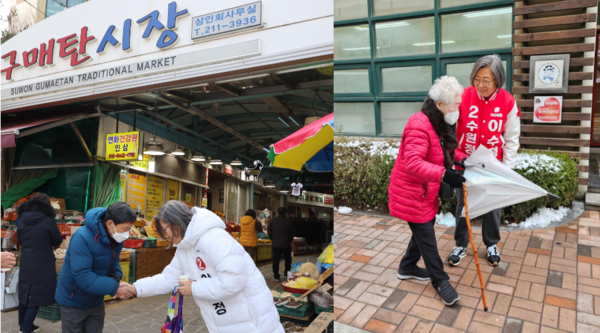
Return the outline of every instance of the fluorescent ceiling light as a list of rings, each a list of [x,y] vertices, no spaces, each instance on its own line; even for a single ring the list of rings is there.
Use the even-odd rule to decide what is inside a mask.
[[[275,73],[276,74],[283,74],[293,72],[303,71],[306,70],[320,68],[324,67],[333,66],[333,62],[329,62],[329,63],[318,64],[304,67],[297,67],[295,68],[282,70]]]
[[[209,84],[207,83],[202,83],[204,84],[199,84],[188,86],[180,87],[176,87],[172,89],[189,89],[199,87],[207,86]]]
[[[358,48],[345,48],[342,50],[347,51],[363,50],[370,50],[370,47],[360,47]]]
[[[497,38],[510,38],[513,36],[509,34],[510,35],[498,35]]]
[[[281,121],[282,122],[288,127],[289,127],[291,126],[280,117],[279,118]]]
[[[287,117],[292,120],[297,126],[301,126],[290,116]]]
[[[215,82],[215,84],[220,84],[225,83],[238,81],[243,80],[247,80],[256,78],[260,78],[265,77],[270,75],[268,74],[260,74],[258,75],[250,76],[246,77],[236,78],[220,81]]]
[[[269,152],[270,152],[267,148],[263,148],[264,151]]]
[[[209,164],[214,165],[222,165],[223,163],[219,158],[215,158],[210,160]]]
[[[396,22],[382,23],[376,24],[376,29],[383,28],[397,27],[404,26],[408,26],[411,24],[408,22],[402,21],[404,22]]]
[[[177,146],[176,147],[171,153],[173,155],[177,156],[181,156],[185,155],[185,153],[182,149]]]
[[[425,43],[417,43],[411,44],[414,46],[428,46],[435,45],[435,42],[427,42]],[[442,41],[442,44],[451,44],[456,43],[455,41]]]
[[[284,193],[289,193],[289,190],[285,189],[283,189],[279,192]]]
[[[493,10],[484,11],[468,13],[463,15],[466,18],[472,18],[477,17],[490,16],[499,14],[512,13],[512,9],[510,6],[509,8],[505,8]]]
[[[233,166],[241,166],[243,165],[241,161],[237,158],[233,161],[232,161],[230,165]]]
[[[206,160],[204,156],[200,154],[196,154],[192,156],[191,160],[197,162],[205,162]]]
[[[155,171],[155,167],[156,161],[155,163],[155,158],[156,157],[152,156],[149,162],[149,171],[150,173],[154,173]]]

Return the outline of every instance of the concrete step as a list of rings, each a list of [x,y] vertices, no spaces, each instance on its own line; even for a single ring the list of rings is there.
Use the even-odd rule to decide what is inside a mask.
[[[600,193],[600,187],[594,187],[588,186],[588,194],[589,192],[596,193]]]
[[[596,193],[587,191],[585,198],[585,209],[587,210],[600,211],[600,193]]]

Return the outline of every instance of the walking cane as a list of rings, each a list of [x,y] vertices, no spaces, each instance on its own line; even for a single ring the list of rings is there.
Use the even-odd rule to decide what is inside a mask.
[[[477,249],[474,242],[470,223],[468,211],[467,194],[467,187],[466,183],[463,183],[464,204],[466,217],[466,220],[470,242],[473,248],[475,260],[479,278],[481,288],[484,311],[488,311],[486,303],[485,295],[484,290],[484,285],[480,268],[479,264],[478,255]]]

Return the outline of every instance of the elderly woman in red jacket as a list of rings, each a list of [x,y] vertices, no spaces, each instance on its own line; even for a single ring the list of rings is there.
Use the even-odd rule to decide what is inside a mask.
[[[449,277],[444,271],[442,260],[439,256],[434,228],[435,218],[439,207],[438,194],[442,181],[454,188],[462,187],[465,179],[453,170],[454,161],[464,159],[464,155],[454,153],[457,146],[454,127],[459,115],[459,108],[463,88],[454,77],[445,76],[438,79],[431,88],[420,112],[411,116],[405,128],[395,166],[391,175],[389,191],[389,207],[392,215],[407,221],[412,232],[412,236],[405,254],[401,261],[397,275],[399,279],[431,280],[432,284],[444,303],[449,306],[459,300],[458,294],[448,281]],[[417,262],[423,257],[425,269],[418,267]]]
[[[506,80],[506,74],[501,59],[496,55],[488,55],[481,58],[475,63],[470,77],[472,85],[464,90],[460,107],[460,118],[457,124],[457,138],[458,142],[457,153],[471,155],[480,144],[489,149],[496,158],[509,168],[514,168],[517,158],[517,151],[519,147],[520,125],[520,113],[514,97],[502,87]],[[482,230],[483,241],[487,249],[486,256],[490,265],[495,266],[499,265],[501,261],[497,245],[500,240],[500,224],[502,209],[500,208],[483,215]],[[455,231],[455,246],[447,261],[450,265],[457,266],[466,255],[466,249],[469,242],[467,226],[464,218],[458,218]],[[462,189],[457,189],[457,196],[458,202],[456,216],[460,217],[464,206]]]

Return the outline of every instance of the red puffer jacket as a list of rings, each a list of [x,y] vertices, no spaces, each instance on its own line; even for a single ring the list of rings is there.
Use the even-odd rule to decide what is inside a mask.
[[[389,207],[391,215],[410,222],[423,223],[430,221],[437,214],[439,206],[438,195],[444,169],[444,158],[439,137],[429,119],[422,111],[411,116],[405,128],[395,166],[392,172],[388,191],[389,197]],[[460,160],[466,156],[456,151],[455,159]]]

